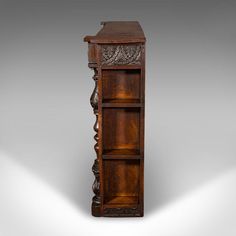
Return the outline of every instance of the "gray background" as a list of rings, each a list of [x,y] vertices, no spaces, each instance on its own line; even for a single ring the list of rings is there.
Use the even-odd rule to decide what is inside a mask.
[[[146,79],[145,167],[145,215],[151,215],[164,206],[234,168],[236,164],[236,149],[235,145],[236,135],[236,77],[236,4],[234,0],[214,1],[170,1],[55,1],[0,1],[0,149],[9,154],[9,158],[23,166],[71,200],[84,215],[90,216],[90,206],[92,195],[91,186],[94,178],[91,169],[95,157],[92,125],[96,121],[88,100],[95,84],[92,79],[93,72],[87,67],[87,44],[83,42],[83,36],[95,34],[100,28],[100,21],[113,20],[139,20],[147,36]]]

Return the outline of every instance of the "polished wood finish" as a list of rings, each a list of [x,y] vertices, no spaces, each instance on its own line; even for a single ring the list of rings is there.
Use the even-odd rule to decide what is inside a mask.
[[[103,27],[95,36],[85,36],[84,41],[92,43],[144,43],[145,41],[145,37],[142,29],[138,22],[134,21],[125,22],[123,21],[110,21],[108,22],[102,22],[100,23],[104,26]]]
[[[137,21],[119,21],[117,22],[102,22],[103,28],[94,36],[86,36],[83,41],[88,42],[88,53],[89,67],[94,70],[94,75],[95,87],[90,100],[96,119],[94,126],[95,136],[95,144],[94,148],[97,155],[92,168],[95,178],[93,185],[94,196],[92,202],[92,215],[97,216],[123,217],[136,216],[143,216],[144,203],[143,199],[144,191],[144,118],[145,92],[145,37],[141,27]]]

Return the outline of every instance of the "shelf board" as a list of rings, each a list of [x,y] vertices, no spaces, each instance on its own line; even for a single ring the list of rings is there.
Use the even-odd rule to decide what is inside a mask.
[[[144,104],[140,102],[140,99],[103,99],[102,106],[103,107],[142,107],[143,105]]]
[[[138,196],[107,196],[109,197],[105,197],[104,201],[104,205],[108,206],[108,207],[112,205],[128,205],[132,204],[137,205],[138,203]]]
[[[103,159],[140,159],[141,156],[139,150],[131,149],[112,149],[110,150],[103,150],[103,156],[102,154]]]

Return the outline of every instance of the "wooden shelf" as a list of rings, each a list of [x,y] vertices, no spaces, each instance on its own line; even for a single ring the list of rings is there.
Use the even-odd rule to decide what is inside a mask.
[[[132,204],[137,205],[138,203],[138,197],[136,196],[109,196],[104,199],[104,205],[106,205],[106,207],[112,207],[114,205],[123,205]]]
[[[140,99],[103,99],[102,106],[103,107],[142,107],[143,105],[144,104],[140,102]]]
[[[103,159],[139,159],[141,158],[139,150],[133,149],[111,149],[109,150],[103,150],[103,156],[102,154]]]

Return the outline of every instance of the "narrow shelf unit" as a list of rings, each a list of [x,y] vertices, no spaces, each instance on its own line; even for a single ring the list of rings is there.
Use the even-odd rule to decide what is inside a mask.
[[[94,195],[92,203],[92,215],[97,216],[123,217],[132,216],[143,216],[144,180],[144,120],[145,98],[144,92],[145,88],[145,37],[141,27],[138,22],[103,22],[103,28],[98,32],[96,36],[86,36],[84,40],[89,44],[88,56],[89,60],[89,67],[94,70],[94,75],[95,87],[90,100],[96,116],[96,121],[94,127],[95,134],[94,138],[96,142],[94,147],[97,155],[92,169],[95,176],[95,180],[93,186]]]

